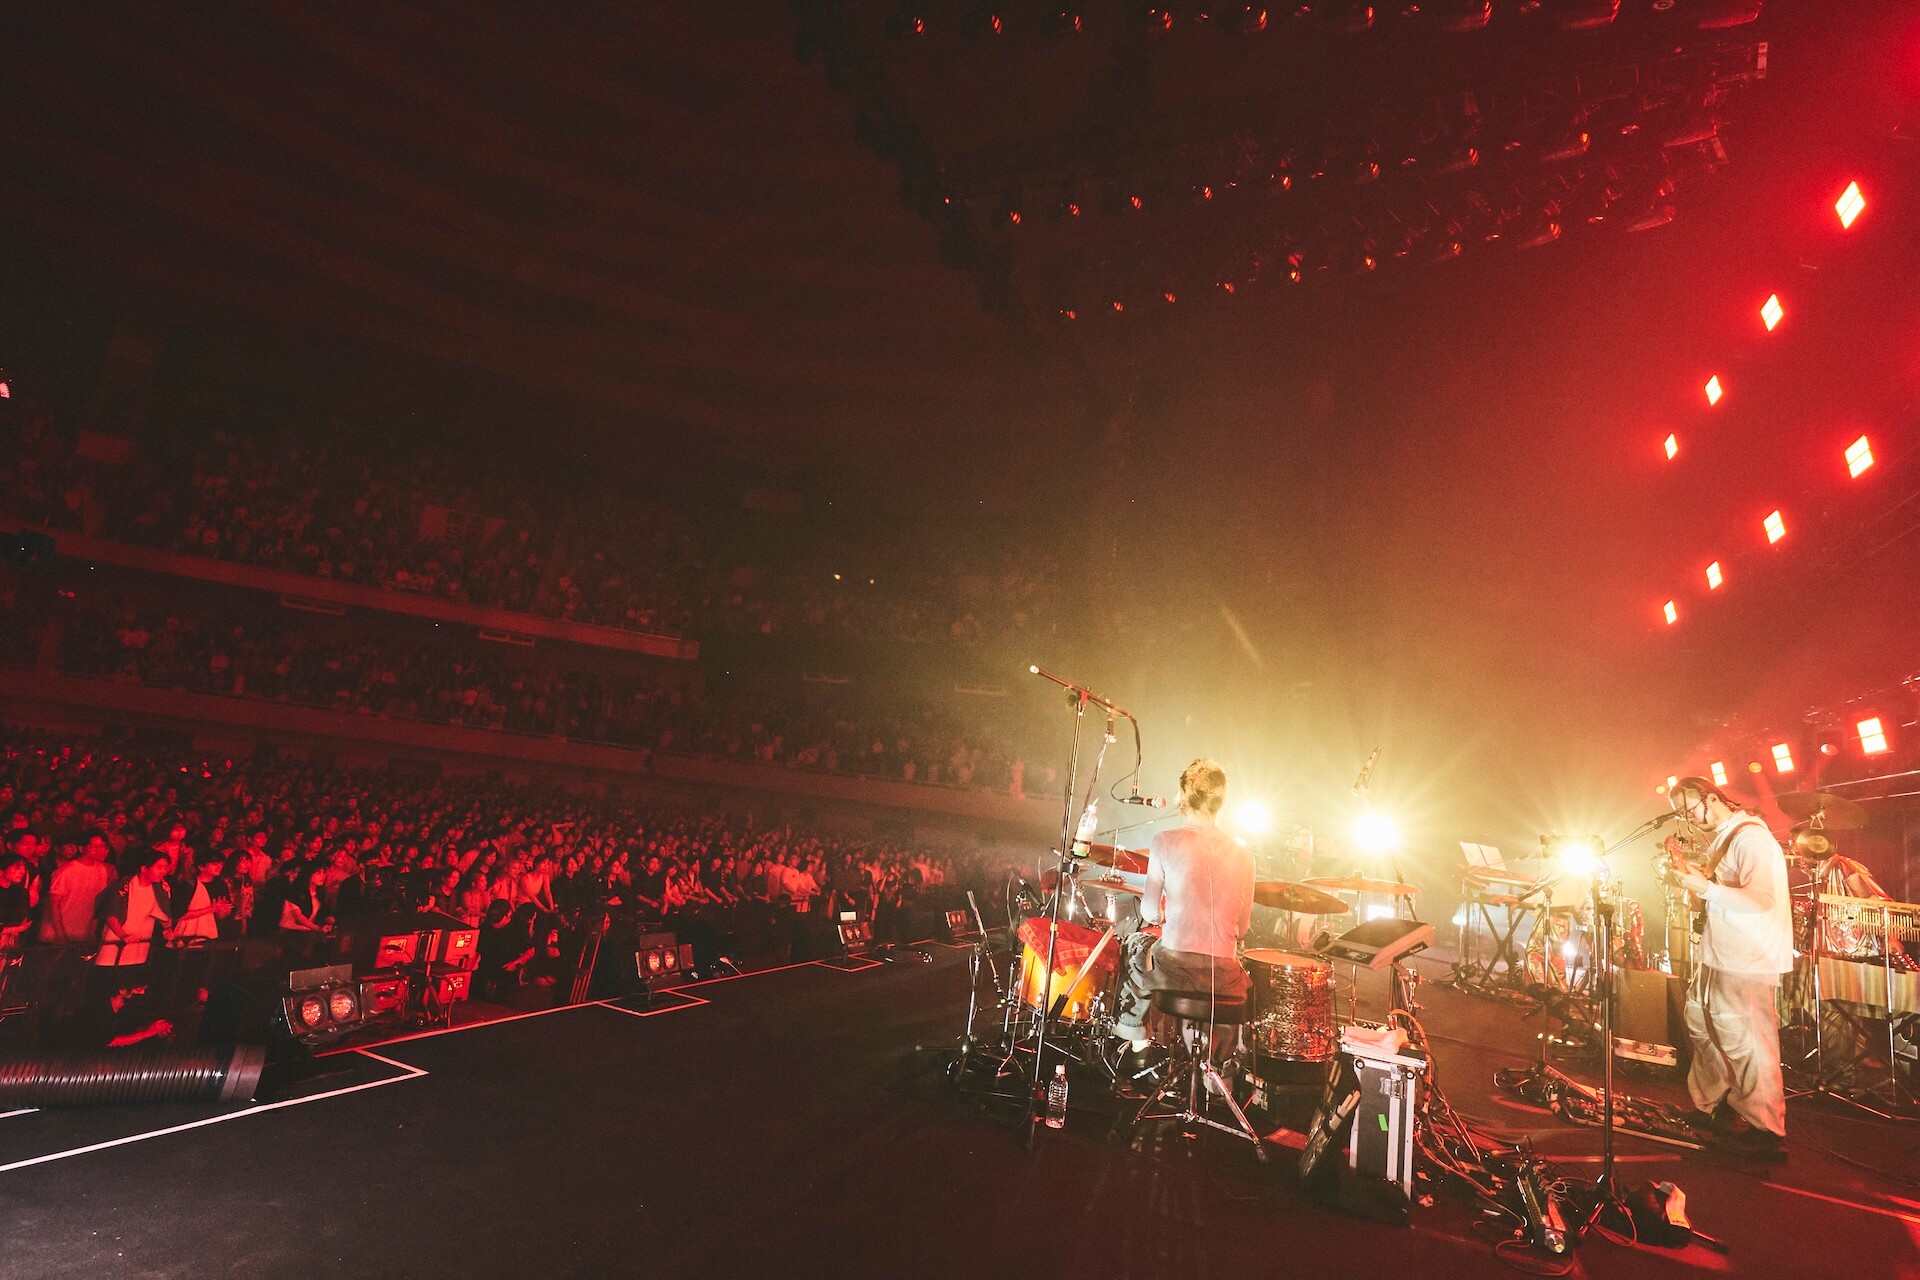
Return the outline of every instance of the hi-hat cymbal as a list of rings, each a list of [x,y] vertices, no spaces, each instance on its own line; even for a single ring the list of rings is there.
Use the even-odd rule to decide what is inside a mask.
[[[1817,814],[1821,815],[1823,827],[1830,830],[1855,830],[1867,826],[1868,812],[1858,803],[1836,794],[1817,791],[1779,794],[1776,800],[1782,812],[1795,821],[1809,821]]]
[[[1418,892],[1414,886],[1385,880],[1374,879],[1357,875],[1337,878],[1317,878],[1304,881],[1306,885],[1334,892],[1370,893],[1397,896],[1411,896]]]
[[[1348,911],[1348,905],[1337,897],[1320,889],[1297,883],[1281,881],[1258,882],[1254,888],[1254,903],[1263,906],[1307,915],[1338,914]]]
[[[1117,878],[1096,877],[1079,880],[1078,885],[1082,891],[1116,893],[1138,896],[1142,895],[1143,890]],[[1042,876],[1041,885],[1044,892],[1051,893],[1058,882],[1059,874],[1058,870],[1048,870]]]
[[[1081,882],[1082,891],[1130,895],[1137,897],[1142,895],[1144,889],[1129,884],[1123,880],[1102,878],[1085,880]]]
[[[1110,845],[1091,844],[1085,857],[1086,862],[1109,867],[1125,873],[1143,874],[1147,871],[1148,856],[1146,852],[1123,849]]]

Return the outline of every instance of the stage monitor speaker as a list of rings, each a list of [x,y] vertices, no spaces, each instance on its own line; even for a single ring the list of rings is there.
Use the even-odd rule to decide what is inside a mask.
[[[1684,1021],[1685,984],[1681,978],[1651,969],[1615,969],[1615,991],[1614,1030],[1616,1055],[1658,1066],[1679,1065],[1687,1044]]]

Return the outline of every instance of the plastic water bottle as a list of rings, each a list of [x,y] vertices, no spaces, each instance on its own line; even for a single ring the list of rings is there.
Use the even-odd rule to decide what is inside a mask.
[[[1069,1087],[1066,1072],[1066,1067],[1063,1063],[1057,1065],[1055,1075],[1048,1086],[1045,1122],[1047,1126],[1056,1129],[1064,1127],[1067,1112]]]
[[[1083,856],[1099,827],[1097,800],[1089,802],[1080,819],[1074,839],[1072,853]]]

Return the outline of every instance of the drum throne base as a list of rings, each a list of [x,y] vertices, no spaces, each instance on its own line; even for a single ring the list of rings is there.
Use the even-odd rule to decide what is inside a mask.
[[[1212,1059],[1213,1040],[1219,1028],[1237,1028],[1248,1019],[1245,1001],[1215,1001],[1208,993],[1156,990],[1152,997],[1154,1009],[1176,1020],[1177,1038],[1170,1048],[1159,1089],[1146,1100],[1132,1119],[1133,1128],[1150,1121],[1177,1120],[1190,1134],[1205,1126],[1252,1143],[1257,1158],[1264,1164],[1269,1159],[1264,1145]],[[1236,1123],[1229,1126],[1208,1115],[1208,1090],[1225,1103]]]

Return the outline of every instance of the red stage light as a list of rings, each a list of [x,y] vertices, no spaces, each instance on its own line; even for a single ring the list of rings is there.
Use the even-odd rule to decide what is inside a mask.
[[[1783,742],[1771,746],[1771,752],[1776,770],[1781,774],[1787,774],[1795,771],[1795,765],[1790,748],[1790,744]]]
[[[1164,300],[1170,304],[1177,302],[1176,295],[1170,291],[1163,294]]]
[[[1666,438],[1663,445],[1666,457],[1670,460],[1676,457],[1678,451],[1677,436],[1670,433]]]
[[[1880,717],[1871,717],[1858,722],[1856,726],[1864,752],[1868,755],[1886,753],[1890,747]]]
[[[1851,182],[1835,203],[1835,208],[1843,229],[1848,229],[1864,209],[1865,204],[1863,195],[1857,182]]]
[[[1677,608],[1674,601],[1668,600],[1663,607],[1663,611],[1666,623],[1671,626],[1677,622],[1678,616]]]
[[[1111,303],[1112,310],[1117,313],[1123,312],[1125,308],[1123,301],[1116,300]]]
[[[1705,570],[1705,577],[1710,589],[1716,589],[1723,583],[1723,576],[1719,562],[1715,561],[1710,563]]]
[[[1776,543],[1784,537],[1786,532],[1782,515],[1780,511],[1776,510],[1764,518],[1763,525],[1769,544]]]
[[[8,382],[4,381],[0,381],[0,399],[10,399],[10,386]]]
[[[1704,390],[1706,398],[1710,406],[1718,403],[1724,394],[1721,382],[1717,375],[1712,375],[1705,385]]]
[[[1761,316],[1766,329],[1770,332],[1774,330],[1783,318],[1784,312],[1777,293],[1769,297],[1761,308]]]
[[[1875,463],[1867,435],[1863,435],[1845,449],[1845,457],[1851,477],[1856,478]]]
[[[1062,311],[1063,318],[1073,320],[1077,318],[1077,312],[1071,308],[1067,308]]]
[[[1710,774],[1715,785],[1723,787],[1728,784],[1728,776],[1723,762],[1715,761],[1710,764]]]
[[[1141,196],[1137,195],[1129,195],[1129,203],[1133,209],[1138,210],[1143,209],[1143,201]]]

